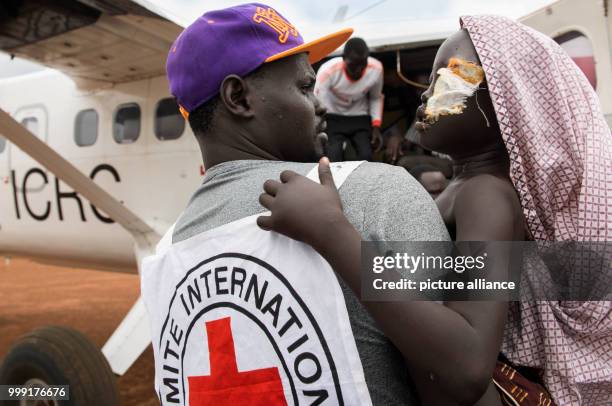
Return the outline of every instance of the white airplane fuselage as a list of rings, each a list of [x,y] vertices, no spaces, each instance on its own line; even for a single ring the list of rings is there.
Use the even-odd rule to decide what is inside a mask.
[[[173,223],[202,179],[201,153],[188,124],[178,140],[160,140],[154,134],[154,119],[157,102],[169,96],[167,82],[164,76],[117,85],[111,88],[89,92],[78,89],[70,78],[56,71],[45,71],[15,78],[0,80],[0,107],[21,122],[28,117],[37,119],[35,134],[125,205],[158,231],[162,233]],[[17,147],[7,142],[0,156],[0,253],[22,255],[52,263],[128,272],[137,272],[133,237],[124,229],[110,219]],[[116,143],[113,136],[113,121],[116,108],[125,103],[138,103],[141,113],[139,139],[129,144]],[[93,145],[81,147],[75,141],[75,120],[78,112],[94,108],[98,115],[98,137]]]

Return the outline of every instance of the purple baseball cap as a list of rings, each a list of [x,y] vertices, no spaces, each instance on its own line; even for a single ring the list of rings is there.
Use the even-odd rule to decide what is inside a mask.
[[[182,115],[187,118],[189,113],[212,98],[219,93],[221,83],[228,75],[233,74],[243,77],[254,71],[262,64],[307,51],[310,63],[315,63],[342,45],[352,35],[353,29],[345,29],[310,42],[305,43],[296,28],[274,9],[264,4],[251,3],[205,13],[183,31],[174,42],[169,52],[166,65],[167,76],[170,84],[170,92],[177,99]]]

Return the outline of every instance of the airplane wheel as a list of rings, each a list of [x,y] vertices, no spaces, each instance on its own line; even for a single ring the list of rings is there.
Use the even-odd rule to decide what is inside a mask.
[[[71,328],[56,326],[47,326],[33,331],[21,338],[7,353],[0,368],[0,385],[25,385],[36,386],[69,385],[69,400],[65,401],[8,402],[0,403],[4,405],[85,406],[114,406],[119,404],[119,397],[114,375],[102,353],[81,333]]]

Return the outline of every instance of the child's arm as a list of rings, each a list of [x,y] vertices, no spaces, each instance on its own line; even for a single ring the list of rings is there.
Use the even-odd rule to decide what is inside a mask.
[[[402,353],[411,369],[421,371],[436,382],[435,386],[449,398],[461,404],[473,404],[481,397],[489,384],[501,342],[507,309],[507,302],[450,302],[445,305],[423,301],[387,302],[362,302],[385,334]],[[309,244],[321,254],[359,297],[361,288],[360,274],[361,260],[361,237],[343,214],[340,199],[332,178],[327,159],[323,158],[319,166],[320,185],[296,173],[287,171],[281,174],[281,182],[267,181],[264,185],[265,192],[260,198],[260,203],[271,211],[271,216],[259,216],[258,223],[263,229],[275,231]],[[493,221],[487,212],[466,203],[462,216],[467,219],[474,214],[471,210],[478,211],[472,221],[480,225],[465,235],[459,234],[461,224],[457,224],[458,238],[475,241],[500,240],[513,240],[514,219],[512,215],[514,208],[504,208],[506,196],[499,196],[493,203],[487,198],[487,204],[494,203],[496,223],[501,226],[490,232],[487,227]]]

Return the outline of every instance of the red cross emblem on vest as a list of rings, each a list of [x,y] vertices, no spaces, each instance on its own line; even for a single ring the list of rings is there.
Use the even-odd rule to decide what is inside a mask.
[[[287,406],[278,368],[272,367],[248,371],[239,372],[237,367],[235,350],[229,317],[206,322],[210,365],[210,376],[188,376],[189,388],[189,405],[194,406],[203,406],[207,405],[222,406],[234,406],[239,404],[261,406]]]

